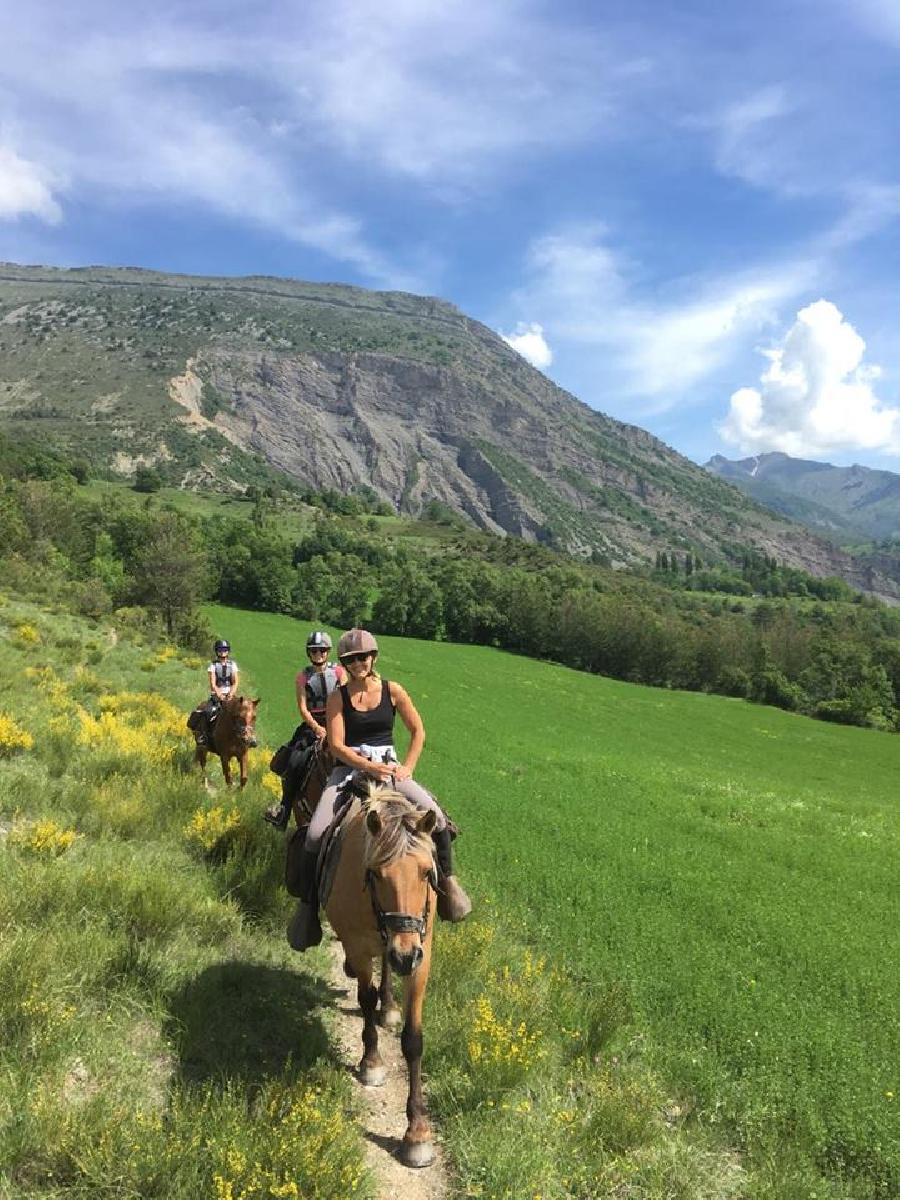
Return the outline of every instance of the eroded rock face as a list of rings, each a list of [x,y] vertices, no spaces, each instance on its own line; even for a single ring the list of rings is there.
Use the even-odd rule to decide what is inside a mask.
[[[721,556],[723,542],[746,543],[781,561],[819,576],[840,575],[858,587],[892,598],[900,595],[900,587],[879,564],[861,565],[825,541],[746,502],[643,430],[617,423],[583,406],[537,373],[498,397],[496,388],[456,370],[378,354],[291,354],[209,349],[197,354],[169,394],[185,408],[185,420],[195,426],[202,422],[311,488],[346,491],[365,484],[400,511],[417,513],[428,500],[439,500],[486,530],[536,540],[550,536],[577,551],[604,550],[620,561],[651,557],[661,545],[672,548],[679,538],[714,561]],[[212,420],[203,417],[198,382],[202,380],[224,403]],[[698,484],[696,497],[690,494],[695,474],[722,492],[714,498]]]

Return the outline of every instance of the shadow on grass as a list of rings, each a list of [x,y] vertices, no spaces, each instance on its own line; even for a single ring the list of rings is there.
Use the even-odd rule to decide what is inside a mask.
[[[288,1059],[301,1071],[322,1060],[338,1064],[318,1008],[332,1001],[335,992],[322,980],[269,966],[234,962],[209,967],[171,998],[166,1032],[177,1051],[182,1079],[195,1083],[227,1077],[253,1085],[282,1075]]]

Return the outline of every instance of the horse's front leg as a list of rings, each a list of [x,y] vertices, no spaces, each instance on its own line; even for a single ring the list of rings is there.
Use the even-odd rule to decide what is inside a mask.
[[[240,783],[240,788],[243,790],[246,786],[248,778],[248,772],[249,754],[246,748],[242,752],[239,759]]]
[[[407,1064],[409,1080],[409,1091],[407,1105],[408,1126],[401,1147],[401,1158],[405,1165],[412,1167],[426,1167],[434,1161],[435,1152],[423,1094],[421,1064],[423,1050],[422,1013],[430,963],[430,947],[421,965],[407,980],[404,999],[405,1020],[401,1036],[401,1048]]]
[[[207,750],[199,745],[195,747],[195,764],[199,767],[204,787],[208,792],[210,789],[210,784],[206,772]]]
[[[382,956],[382,962],[379,992],[379,1018],[381,1026],[387,1029],[396,1029],[401,1020],[401,1014],[394,998],[391,968],[386,950]]]
[[[363,1055],[359,1065],[359,1079],[366,1086],[380,1086],[385,1083],[387,1074],[378,1050],[378,1034],[376,1020],[376,1012],[378,1000],[378,991],[374,984],[371,959],[367,957],[363,960],[355,960],[350,963],[357,977],[358,986],[357,995],[364,1022],[362,1038],[363,1042]]]
[[[224,754],[220,755],[225,785],[230,788],[232,783],[230,760],[230,756]]]

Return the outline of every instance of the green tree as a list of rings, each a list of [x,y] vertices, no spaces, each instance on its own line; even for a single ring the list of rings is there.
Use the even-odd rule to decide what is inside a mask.
[[[192,612],[200,599],[206,571],[205,557],[198,543],[192,526],[179,515],[165,512],[158,515],[148,530],[146,538],[137,555],[133,578],[133,599],[160,613],[169,636],[174,634],[177,620]]]

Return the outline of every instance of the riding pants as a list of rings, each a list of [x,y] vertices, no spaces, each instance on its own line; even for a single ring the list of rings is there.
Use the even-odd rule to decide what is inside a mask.
[[[345,764],[340,764],[331,772],[308,828],[306,838],[306,847],[311,850],[318,845],[328,828],[334,816],[338,797],[354,770]],[[437,819],[435,828],[438,832],[446,827],[446,818],[434,797],[418,783],[408,778],[393,785],[394,789],[422,810],[431,810],[435,812]]]

